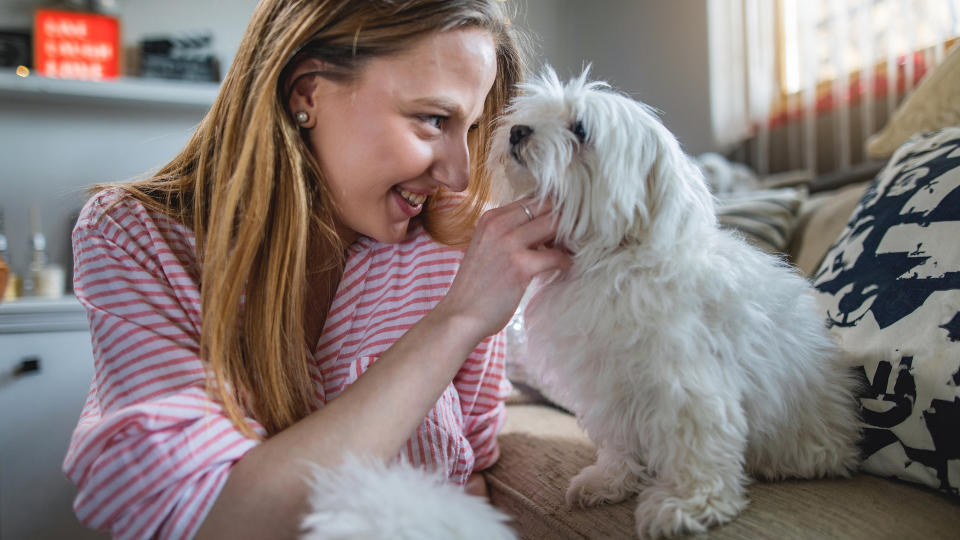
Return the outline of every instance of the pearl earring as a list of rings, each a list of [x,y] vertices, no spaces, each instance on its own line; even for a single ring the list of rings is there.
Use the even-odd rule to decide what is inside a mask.
[[[297,122],[302,125],[306,123],[309,119],[309,114],[305,111],[301,111],[296,113],[295,117]]]

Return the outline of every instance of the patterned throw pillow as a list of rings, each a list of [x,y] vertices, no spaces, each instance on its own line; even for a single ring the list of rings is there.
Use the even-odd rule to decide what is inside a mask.
[[[813,280],[833,331],[850,363],[860,367],[867,383],[861,398],[865,427],[863,468],[867,472],[927,485],[955,496],[960,494],[960,125],[916,136],[900,147],[863,196],[843,233],[827,254]]]

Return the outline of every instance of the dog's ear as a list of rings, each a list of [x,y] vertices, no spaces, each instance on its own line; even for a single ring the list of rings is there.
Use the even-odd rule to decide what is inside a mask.
[[[714,202],[700,171],[683,151],[671,133],[657,122],[653,135],[657,149],[645,180],[646,196],[647,231],[645,241],[655,249],[664,249],[672,245],[691,245],[684,243],[684,238],[695,236],[706,227],[712,226],[715,219]]]

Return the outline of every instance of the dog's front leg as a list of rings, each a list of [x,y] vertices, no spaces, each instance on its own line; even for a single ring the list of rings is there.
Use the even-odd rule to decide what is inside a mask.
[[[637,461],[634,454],[622,449],[614,449],[611,445],[603,444],[598,448],[597,462],[581,470],[571,481],[566,494],[566,505],[568,509],[576,505],[587,507],[607,503],[619,502],[639,492],[648,479],[645,466]]]
[[[641,538],[671,536],[688,532],[702,533],[712,526],[730,521],[747,506],[745,487],[749,480],[744,472],[743,463],[747,431],[747,424],[737,396],[716,388],[693,388],[694,382],[663,381],[650,395],[653,414],[647,416],[643,434],[648,468],[655,479],[648,488],[641,492],[635,514],[638,533]]]

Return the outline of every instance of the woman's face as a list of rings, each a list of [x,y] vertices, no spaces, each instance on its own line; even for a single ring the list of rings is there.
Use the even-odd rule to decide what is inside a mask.
[[[496,73],[494,42],[490,33],[477,29],[460,29],[429,35],[398,54],[372,59],[362,69],[359,77],[350,82],[335,82],[322,77],[312,77],[315,83],[306,91],[295,91],[291,99],[291,111],[308,111],[309,141],[331,191],[338,217],[338,229],[344,241],[349,244],[360,234],[382,242],[395,243],[404,239],[410,219],[422,212],[424,200],[442,187],[452,191],[463,191],[468,185],[469,169],[468,132],[479,122],[485,99],[493,84]]]

